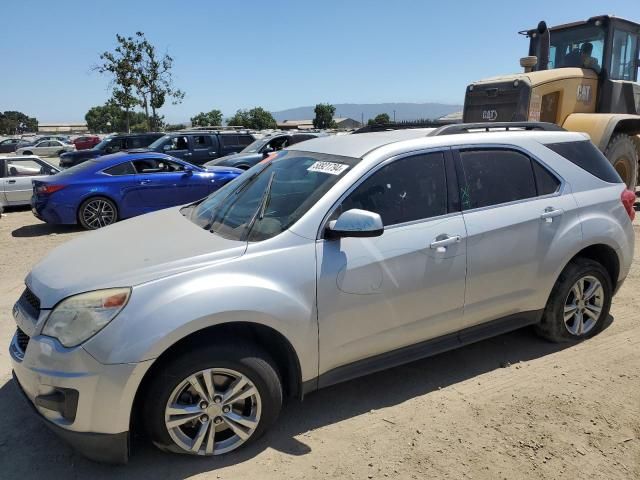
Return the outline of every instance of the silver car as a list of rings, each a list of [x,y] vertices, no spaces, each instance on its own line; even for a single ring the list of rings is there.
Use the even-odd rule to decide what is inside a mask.
[[[6,206],[29,205],[33,194],[32,180],[59,173],[59,169],[36,156],[0,156],[0,206]]]
[[[59,140],[45,140],[43,141],[39,141],[33,145],[21,147],[16,150],[16,155],[31,155],[54,156],[59,156],[66,152],[75,151],[76,149],[75,145],[66,143]]]
[[[90,459],[122,463],[127,459],[132,418],[138,418],[154,444],[164,451],[197,455],[222,455],[256,439],[276,421],[286,395],[299,398],[317,389],[529,325],[553,342],[576,342],[593,336],[604,328],[614,294],[626,277],[632,262],[634,193],[627,191],[614,169],[584,135],[562,131],[550,124],[523,125],[522,130],[477,132],[477,125],[328,137],[311,140],[259,164],[202,201],[141,216],[85,235],[58,247],[32,270],[12,312],[18,327],[10,346],[15,378],[22,391],[46,423]]]

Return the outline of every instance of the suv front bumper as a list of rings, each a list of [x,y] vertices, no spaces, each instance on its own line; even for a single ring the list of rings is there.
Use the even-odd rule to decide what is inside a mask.
[[[150,365],[151,361],[129,364],[102,365],[81,347],[65,348],[55,339],[39,335],[29,338],[23,333],[19,340],[19,331],[14,335],[9,349],[12,361],[14,379],[31,406],[51,429],[84,455],[93,460],[112,463],[125,463],[128,458],[129,424],[135,393],[145,372]],[[24,350],[25,336],[28,340]]]

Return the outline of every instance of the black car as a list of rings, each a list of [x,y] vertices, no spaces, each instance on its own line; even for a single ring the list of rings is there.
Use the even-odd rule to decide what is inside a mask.
[[[197,165],[201,165],[213,159],[239,152],[254,142],[255,138],[251,134],[241,131],[196,131],[168,133],[149,145],[148,149],[158,152],[165,153]]]
[[[141,133],[139,134],[118,134],[107,137],[91,149],[69,152],[65,153],[60,156],[60,167],[67,168],[79,164],[85,161],[105,155],[123,151],[148,147],[152,143],[163,136],[163,133]]]
[[[225,156],[206,163],[205,166],[222,166],[239,168],[245,170],[253,166],[258,163],[272,152],[280,150],[294,144],[322,136],[327,134],[309,133],[287,133],[283,134],[275,134],[256,140],[238,153]]]
[[[22,139],[11,138],[0,141],[0,153],[8,153],[15,152],[17,148],[21,148],[21,147],[29,145],[30,142]]]

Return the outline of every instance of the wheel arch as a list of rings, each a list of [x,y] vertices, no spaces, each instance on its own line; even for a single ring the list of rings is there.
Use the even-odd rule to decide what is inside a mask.
[[[615,249],[609,245],[602,243],[597,243],[584,247],[574,255],[563,265],[558,276],[564,271],[568,264],[578,258],[586,258],[597,262],[601,264],[609,274],[614,292],[616,291],[618,285],[620,270],[620,259]]]
[[[194,331],[176,341],[159,356],[145,373],[137,388],[134,398],[130,421],[132,429],[138,428],[140,419],[138,415],[142,407],[141,403],[146,393],[151,379],[157,372],[161,371],[164,364],[189,349],[204,345],[210,345],[212,341],[228,338],[232,338],[236,341],[242,340],[264,349],[275,361],[282,379],[285,396],[302,399],[303,395],[302,376],[299,357],[291,343],[284,335],[273,328],[263,324],[251,322],[230,322],[213,325]]]
[[[120,213],[121,213],[119,204],[117,200],[110,195],[102,192],[92,192],[86,196],[81,198],[76,209],[76,220],[80,225],[80,210],[84,203],[91,199],[98,198],[105,198],[109,200],[114,203],[116,210],[117,220],[121,220]]]

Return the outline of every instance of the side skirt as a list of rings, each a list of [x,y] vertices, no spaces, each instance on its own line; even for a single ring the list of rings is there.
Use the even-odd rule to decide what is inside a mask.
[[[303,385],[303,392],[308,393],[315,390],[359,377],[431,356],[502,334],[519,329],[526,326],[539,323],[544,310],[523,312],[471,327],[449,334],[371,357],[346,365],[331,370],[322,374],[317,378],[306,381]]]

